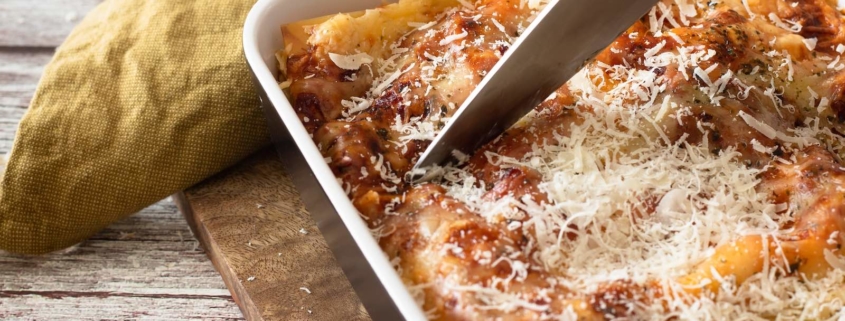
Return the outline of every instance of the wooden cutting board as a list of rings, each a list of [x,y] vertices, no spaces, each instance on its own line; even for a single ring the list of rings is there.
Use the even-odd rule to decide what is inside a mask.
[[[301,202],[297,191],[285,173],[284,168],[273,150],[268,148],[233,167],[182,193],[173,196],[177,204],[185,215],[195,235],[203,246],[247,320],[371,320],[342,272],[312,219]]]

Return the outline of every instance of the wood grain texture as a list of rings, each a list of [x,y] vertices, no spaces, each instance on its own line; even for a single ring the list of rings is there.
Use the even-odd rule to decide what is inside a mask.
[[[0,254],[0,320],[153,319],[204,319],[221,320],[240,319],[241,315],[219,276],[214,270],[202,248],[192,236],[190,230],[172,202],[166,200],[150,207],[131,217],[117,223],[67,253],[58,253],[37,257],[25,257]]]
[[[0,106],[24,108],[28,106],[36,89],[45,65],[51,60],[55,50],[51,48],[0,48]]]
[[[73,28],[84,16],[88,12],[104,0],[1,0],[0,5],[0,47],[45,47],[52,48],[61,44]]]
[[[19,121],[24,115],[36,89],[45,65],[50,61],[54,52],[52,48],[0,48],[0,152],[4,153],[10,150],[16,133]]]
[[[242,320],[242,315],[216,272],[172,201],[164,200],[128,218],[116,223],[69,252],[37,257],[22,257],[0,253],[0,320],[121,320],[132,319],[183,320],[191,319],[214,320]],[[50,60],[54,51],[78,20],[101,0],[44,0],[40,1],[0,0],[0,155],[9,151],[20,120],[26,111],[44,67]]]
[[[145,319],[152,320],[238,320],[240,315],[236,309],[233,311],[228,303],[217,298],[171,298],[110,296],[80,297],[57,296],[47,297],[37,295],[23,296],[4,298],[0,302],[0,316],[4,320],[141,320]]]
[[[4,154],[11,150],[12,144],[17,131],[19,121],[23,116],[26,110],[24,107],[8,106],[0,105],[0,153]]]
[[[284,168],[272,150],[265,150],[233,168],[185,192],[177,201],[183,209],[202,243],[207,245],[209,256],[233,293],[248,320],[369,320],[369,317],[336,262],[310,215],[306,212],[297,192],[284,172]]]

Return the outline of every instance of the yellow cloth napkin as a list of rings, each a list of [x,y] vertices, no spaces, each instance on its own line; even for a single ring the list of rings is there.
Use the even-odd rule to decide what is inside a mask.
[[[28,112],[22,120],[0,187],[0,249],[18,253],[37,254],[65,248],[84,240],[111,223],[197,182],[235,163],[268,143],[268,133],[243,56],[241,31],[245,18],[254,1],[246,0],[106,0],[87,16],[62,45],[47,68]]]

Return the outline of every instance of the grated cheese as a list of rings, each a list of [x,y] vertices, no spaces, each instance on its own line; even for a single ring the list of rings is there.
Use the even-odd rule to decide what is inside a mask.
[[[507,34],[505,27],[497,20],[495,18],[491,18],[491,21],[497,28],[499,30],[503,33]]]
[[[722,105],[727,115],[787,149],[825,143],[830,150],[841,150],[843,139],[821,125],[818,118],[803,119],[806,126],[781,132],[782,124],[752,107],[759,119],[735,107],[738,100],[769,98],[779,117],[782,110],[809,110],[820,113],[830,110],[830,100],[809,87],[798,103],[784,88],[807,77],[806,60],[793,60],[788,50],[766,48],[758,56],[769,69],[754,65],[750,71],[739,72],[717,62],[717,52],[706,45],[687,43],[672,30],[700,22],[712,3],[688,0],[664,0],[649,12],[646,35],[631,33],[628,37],[653,36],[640,61],[625,61],[616,65],[594,63],[581,70],[567,85],[576,101],[570,108],[578,118],[551,125],[561,130],[539,142],[525,141],[526,155],[514,156],[487,151],[482,155],[492,165],[531,171],[541,176],[537,187],[548,199],[541,202],[525,195],[506,195],[490,200],[487,186],[461,165],[433,169],[423,174],[444,186],[448,194],[491,223],[507,222],[505,230],[525,233],[527,246],[508,246],[505,253],[471,252],[453,243],[443,243],[435,253],[475,259],[479,265],[510,269],[510,274],[492,278],[492,284],[412,283],[408,288],[420,305],[425,304],[428,291],[445,291],[479,303],[467,309],[549,313],[553,300],[528,300],[508,290],[535,271],[549,271],[548,283],[579,293],[595,293],[597,284],[625,280],[639,285],[654,281],[667,292],[719,282],[720,293],[693,299],[681,295],[630,308],[646,318],[660,316],[668,308],[673,318],[724,320],[775,316],[787,319],[822,319],[842,315],[845,295],[833,292],[845,285],[845,271],[837,270],[811,283],[798,277],[785,277],[789,268],[777,238],[785,234],[779,222],[797,210],[787,203],[773,204],[767,193],[758,191],[762,169],[748,166],[734,147],[722,148],[712,136],[719,123],[696,121],[699,109]],[[407,72],[419,73],[414,92],[408,86],[399,92],[403,106],[474,82],[478,75],[463,69],[468,59],[462,49],[469,45],[497,47],[510,45],[501,39],[490,41],[464,31],[445,36],[438,43],[449,48],[421,52],[424,60],[412,64],[407,48],[391,47],[391,57],[377,60],[378,75],[366,97],[352,97],[342,101],[344,118],[365,110]],[[698,285],[682,285],[676,281],[714,253],[714,247],[729,244],[744,235],[757,235],[774,240],[763,245],[767,254],[771,245],[783,260],[763,260],[764,270],[738,285],[733,276],[716,273]],[[433,139],[449,118],[437,115],[404,119],[398,114],[389,127],[398,138],[390,142],[406,153],[409,144]],[[361,168],[361,176],[380,175],[382,190],[395,194],[404,182],[380,153],[370,157],[371,169]],[[796,33],[803,29],[799,23],[781,20],[775,13],[758,13],[765,18],[755,21]],[[429,37],[444,35],[434,21],[406,23]],[[476,3],[458,0],[464,17],[485,22]],[[778,146],[770,147],[752,138],[751,148],[785,164],[796,161],[773,156]],[[689,143],[690,134],[677,135],[684,123],[700,130],[700,144]],[[823,257],[832,266],[845,270],[845,259],[827,250]],[[385,215],[397,215],[405,195],[385,204]],[[518,124],[530,132],[545,130],[531,126],[542,116],[534,113]],[[546,1],[522,0],[513,6],[540,8]],[[379,226],[371,230],[375,237],[384,237],[396,231]],[[488,21],[511,41],[504,25],[491,16]],[[675,69],[688,83],[654,71]],[[549,320],[577,315],[570,305],[563,316],[541,314]],[[837,55],[820,67],[843,68]],[[812,51],[819,44],[817,38],[803,39],[803,45]],[[444,317],[433,308],[425,312],[429,318]],[[740,1],[750,17],[755,18],[747,0]],[[347,60],[348,66],[374,63]],[[463,165],[470,156],[455,154]],[[348,194],[358,186],[342,185]],[[391,262],[402,273],[398,257]],[[762,46],[777,39],[765,38]],[[647,68],[631,67],[640,62]]]
[[[444,46],[454,42],[458,40],[466,38],[468,35],[468,33],[465,29],[463,32],[459,34],[455,34],[444,37],[439,43],[442,46]]]
[[[756,16],[754,12],[752,11],[748,2],[748,0],[741,0],[742,4],[746,11],[749,16],[749,18],[754,19]]]
[[[833,267],[839,270],[845,270],[845,259],[844,259],[840,256],[834,253],[829,249],[824,249],[824,253],[823,254],[826,261],[829,264]]]
[[[797,33],[801,32],[803,26],[798,23],[788,20],[783,20],[778,17],[776,13],[769,13],[768,17],[772,22],[776,26],[785,30],[793,33]]]
[[[416,30],[425,30],[430,28],[436,25],[438,21],[430,21],[432,22],[424,23],[414,22],[410,22],[407,24],[411,27],[416,28]]]
[[[330,59],[340,68],[347,70],[356,70],[360,69],[362,65],[371,63],[374,61],[373,57],[365,53],[360,53],[352,55],[342,55],[333,53],[329,53]]]
[[[816,48],[818,41],[818,39],[816,38],[806,38],[801,41],[804,43],[808,50],[812,51]]]

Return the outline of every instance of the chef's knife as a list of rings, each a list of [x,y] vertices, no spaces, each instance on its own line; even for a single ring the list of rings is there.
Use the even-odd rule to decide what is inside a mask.
[[[499,135],[528,113],[580,70],[584,64],[606,47],[654,6],[658,0],[557,0],[548,4],[521,36],[510,48],[471,94],[422,155],[416,166],[418,170],[447,162],[452,156],[454,151],[469,154]]]

